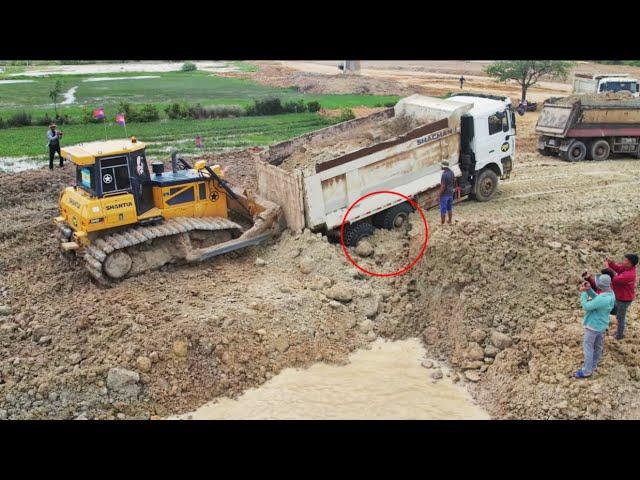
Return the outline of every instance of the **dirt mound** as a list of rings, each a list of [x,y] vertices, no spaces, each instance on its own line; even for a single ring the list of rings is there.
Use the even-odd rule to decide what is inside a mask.
[[[348,75],[337,73],[333,75],[295,71],[287,67],[275,65],[267,62],[253,62],[261,68],[255,72],[231,73],[223,74],[231,77],[248,78],[263,84],[277,87],[294,88],[303,93],[328,94],[346,94],[350,93],[363,94],[395,95],[406,96],[419,92],[420,87],[410,86],[397,81],[353,75]]]
[[[598,268],[607,252],[621,252],[635,247],[612,235],[619,224],[603,223],[597,226],[577,223],[561,230],[545,225],[503,225],[497,222],[464,220],[452,228],[439,229],[432,235],[425,259],[413,274],[420,297],[416,313],[423,321],[423,339],[433,352],[446,356],[458,372],[459,378],[480,382],[475,390],[477,397],[493,416],[503,418],[626,418],[638,414],[639,402],[630,400],[640,392],[640,357],[638,353],[637,325],[630,326],[629,340],[619,344],[607,339],[601,372],[592,382],[585,384],[572,378],[573,372],[581,365],[582,313],[578,299],[579,274],[582,270]],[[636,217],[627,227],[634,228],[640,217]]]
[[[39,170],[0,176],[4,196],[0,211],[1,224],[0,255],[0,418],[147,418],[188,411],[219,395],[233,396],[268,379],[283,368],[319,361],[342,362],[350,352],[376,339],[379,320],[402,318],[407,290],[392,295],[373,280],[356,274],[338,246],[308,231],[296,237],[286,233],[274,243],[197,265],[172,266],[121,282],[112,288],[100,288],[90,282],[80,263],[60,257],[51,219],[56,215],[59,187],[72,181],[71,166],[51,173]],[[243,180],[235,176],[246,159],[241,153],[227,178],[240,187]]]
[[[281,164],[281,168],[290,171],[300,169],[307,173],[315,173],[315,165],[338,157],[347,153],[379,143],[404,134],[420,125],[414,120],[408,117],[402,116],[380,121],[374,124],[362,125],[354,129],[341,132],[329,138],[308,143],[300,147]]]
[[[585,105],[596,105],[619,104],[628,104],[633,105],[639,103],[631,93],[627,91],[621,91],[617,92],[610,92],[594,94],[576,94],[561,98],[551,98],[547,102],[562,105],[572,105],[577,102],[580,102]]]

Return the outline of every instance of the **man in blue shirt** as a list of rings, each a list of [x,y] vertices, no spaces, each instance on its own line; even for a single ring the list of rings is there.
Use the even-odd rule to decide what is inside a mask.
[[[603,274],[596,277],[595,282],[597,287],[601,293],[597,294],[591,287],[587,281],[580,287],[581,295],[581,304],[585,312],[583,323],[584,329],[583,351],[584,353],[584,367],[575,373],[575,378],[587,378],[591,376],[593,372],[597,370],[598,363],[603,351],[604,341],[604,336],[609,324],[609,315],[615,303],[615,297],[611,287],[611,276]]]
[[[440,192],[440,206],[441,224],[445,225],[445,219],[448,213],[448,223],[452,224],[452,210],[454,189],[455,175],[449,167],[449,162],[444,160],[441,164],[443,172],[441,177]]]

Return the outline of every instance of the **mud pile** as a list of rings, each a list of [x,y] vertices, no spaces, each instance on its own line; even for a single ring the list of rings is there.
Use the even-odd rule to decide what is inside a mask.
[[[388,282],[377,283],[358,274],[343,256],[339,245],[329,243],[325,237],[306,232],[296,237],[286,233],[270,244],[197,265],[167,266],[160,270],[126,280],[108,289],[91,284],[80,262],[60,257],[51,219],[57,214],[58,191],[73,180],[71,165],[51,173],[45,169],[0,176],[2,195],[0,210],[0,346],[0,418],[148,418],[189,411],[219,395],[232,396],[260,384],[285,367],[304,366],[317,361],[343,362],[350,352],[376,339],[379,321],[400,323],[411,292]],[[229,180],[241,187],[241,182],[230,173]]]
[[[420,93],[420,87],[406,85],[397,81],[356,75],[346,75],[338,73],[334,75],[329,75],[296,71],[286,67],[277,65],[267,62],[255,62],[261,69],[255,72],[227,73],[226,76],[244,78],[249,78],[260,83],[277,87],[294,88],[303,93],[324,94],[328,93],[339,94],[378,94],[382,95],[393,94],[404,96]]]
[[[413,274],[420,297],[415,314],[424,322],[423,338],[430,352],[445,356],[458,373],[458,378],[477,385],[474,391],[478,399],[495,418],[633,418],[640,414],[640,360],[637,313],[630,313],[627,337],[623,343],[606,339],[604,357],[597,375],[587,383],[572,378],[573,372],[582,365],[582,316],[577,289],[581,270],[601,268],[602,259],[611,252],[621,253],[640,249],[640,239],[613,236],[619,224],[602,223],[596,226],[585,224],[559,229],[551,225],[507,225],[496,222],[460,220],[453,228],[438,228],[432,236],[426,257]],[[636,217],[623,231],[629,232],[636,228],[640,217]]]
[[[372,125],[362,125],[356,128],[342,132],[329,138],[308,143],[299,148],[282,163],[281,167],[288,171],[299,169],[307,173],[315,173],[314,169],[316,164],[320,164],[326,161],[331,160],[347,153],[379,143],[404,134],[419,126],[418,122],[411,118],[404,116],[379,121]]]
[[[587,105],[627,104],[632,105],[640,104],[630,92],[626,91],[620,91],[618,92],[610,92],[594,94],[576,94],[560,98],[552,98],[548,100],[548,102],[560,105],[572,105],[577,102]]]

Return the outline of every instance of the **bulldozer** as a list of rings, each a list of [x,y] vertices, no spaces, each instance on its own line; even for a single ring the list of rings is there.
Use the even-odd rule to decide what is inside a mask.
[[[154,160],[149,171],[145,144],[132,137],[128,139],[99,141],[61,148],[62,156],[76,166],[76,182],[62,191],[59,198],[59,215],[54,220],[62,252],[84,258],[87,272],[100,284],[110,284],[171,263],[196,262],[262,243],[280,230],[282,219],[280,207],[249,192],[236,189],[227,182],[219,165],[208,166],[205,160],[197,160],[193,166],[173,152],[171,156],[171,171],[165,172],[164,162]]]

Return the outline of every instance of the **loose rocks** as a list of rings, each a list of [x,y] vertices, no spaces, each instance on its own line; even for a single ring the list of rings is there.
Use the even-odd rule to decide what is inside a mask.
[[[312,259],[306,257],[302,259],[301,260],[299,264],[299,268],[302,273],[307,274],[311,273],[314,269],[315,263]]]
[[[178,340],[173,343],[173,351],[176,356],[181,357],[186,357],[188,353],[188,345],[186,341],[182,340]]]
[[[465,378],[470,381],[472,382],[476,382],[480,381],[481,378],[479,373],[475,370],[466,370],[464,373]]]
[[[349,286],[345,284],[337,284],[332,287],[326,290],[325,293],[329,298],[345,303],[349,302],[353,299],[353,295]]]
[[[358,244],[355,250],[355,253],[359,256],[365,258],[363,257],[368,257],[372,255],[374,253],[374,249],[370,243],[366,240],[361,240]]]
[[[140,387],[138,384],[140,377],[138,373],[133,371],[118,367],[114,367],[108,371],[107,380],[107,387],[114,393],[130,398],[137,397],[140,392]]]
[[[364,334],[368,334],[373,329],[374,325],[373,321],[372,321],[368,319],[361,322],[360,323],[359,327],[360,331]]]
[[[138,370],[145,373],[150,371],[151,369],[151,359],[145,356],[139,356],[136,361],[136,363]]]
[[[491,334],[491,343],[497,348],[501,350],[510,347],[513,343],[512,338],[507,335],[494,330]]]

